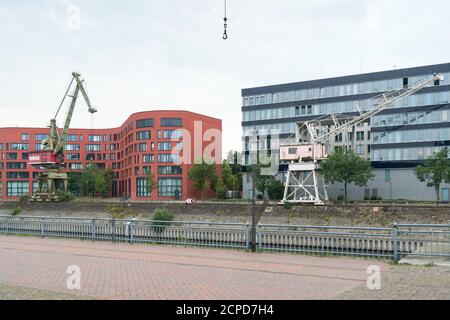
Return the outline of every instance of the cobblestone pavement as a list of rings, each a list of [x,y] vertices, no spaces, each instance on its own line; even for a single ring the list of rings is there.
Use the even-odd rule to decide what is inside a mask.
[[[389,271],[381,273],[381,290],[368,290],[366,285],[361,285],[343,294],[338,295],[335,299],[350,300],[441,300],[450,300],[450,268],[433,266],[428,267],[418,266],[408,266],[403,265],[399,266],[391,266]]]
[[[78,296],[105,299],[285,299],[426,299],[449,299],[450,285],[450,269],[432,267],[392,266],[382,261],[345,258],[317,257],[285,254],[255,254],[232,250],[143,245],[118,244],[61,239],[48,239],[0,236],[0,299],[72,299]],[[381,268],[382,290],[369,291],[366,285],[367,267],[377,265]],[[69,265],[78,265],[81,270],[81,290],[67,290],[66,285],[67,275],[66,270]]]
[[[188,248],[165,246],[119,244],[60,239],[45,239],[25,237],[10,237],[0,236],[0,284],[65,293],[75,293],[65,288],[68,275],[65,271],[69,265],[78,265],[81,269],[81,290],[77,291],[79,295],[104,299],[286,299],[328,299],[365,283],[367,267],[377,263],[384,271],[389,266],[379,261],[280,254],[253,254],[240,251],[221,249]]]
[[[50,291],[46,290],[42,290],[30,288],[25,288],[16,286],[12,286],[4,285],[0,284],[0,300],[79,300],[83,299],[84,300],[88,299],[87,297]]]

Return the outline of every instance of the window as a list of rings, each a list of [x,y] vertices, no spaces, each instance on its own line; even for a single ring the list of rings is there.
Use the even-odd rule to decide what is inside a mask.
[[[139,143],[139,151],[146,151],[147,149],[147,143]]]
[[[150,139],[151,137],[151,131],[141,131],[136,133],[136,139],[139,140],[143,140]]]
[[[86,151],[99,151],[103,150],[101,149],[101,145],[95,144],[96,145],[92,144],[87,144],[86,147]]]
[[[362,141],[364,140],[364,136],[365,136],[364,132],[357,132],[356,139],[357,137],[357,141]]]
[[[385,169],[385,182],[390,182],[391,180],[391,170],[389,169]]]
[[[0,150],[4,150],[4,144],[0,144]]]
[[[341,133],[337,135],[335,135],[335,142],[342,142],[342,133]]]
[[[136,127],[137,129],[144,128],[153,127],[154,125],[154,119],[141,119],[136,121]]]
[[[89,161],[95,161],[95,154],[87,154],[86,156],[86,160]]]
[[[174,140],[179,139],[183,137],[183,133],[182,130],[162,130],[164,131],[159,130],[158,133],[158,139],[169,139]]]
[[[35,146],[35,151],[41,151],[42,150],[42,146],[41,143],[36,143]]]
[[[154,161],[154,155],[150,154],[146,154],[148,155],[143,155],[143,162],[146,163],[153,163]]]
[[[172,154],[158,154],[158,162],[163,163],[172,163],[180,161],[178,155]]]
[[[161,151],[171,151],[172,149],[172,143],[168,142],[162,142],[158,143],[158,150]]]
[[[8,162],[7,165],[7,169],[26,169],[26,163],[24,162]]]
[[[82,170],[83,168],[83,164],[81,163],[71,163],[69,166],[70,169],[73,170]]]
[[[180,118],[162,118],[161,121],[161,127],[182,127],[182,119]]]
[[[364,146],[362,145],[357,145],[356,148],[356,154],[359,155],[363,155],[364,153]]]
[[[7,196],[20,196],[29,194],[29,182],[27,181],[8,181],[7,184]]]
[[[65,149],[67,151],[80,151],[80,145],[78,144],[66,144]]]
[[[143,166],[142,169],[143,174],[146,175],[150,174],[151,170],[151,167],[149,166]]]
[[[17,160],[17,153],[7,153],[6,156],[6,160]]]
[[[181,196],[182,192],[182,179],[180,178],[159,178],[158,181],[158,196],[162,197],[166,197]]]
[[[17,143],[12,143],[11,146],[11,150],[28,150],[29,148],[29,144]]]
[[[182,168],[179,166],[159,166],[158,169],[158,174],[165,175],[181,175],[182,173]]]
[[[291,155],[296,155],[297,153],[297,148],[289,148],[288,152],[290,156]]]
[[[79,161],[80,159],[80,154],[76,153],[77,154],[67,154],[66,157],[67,160],[75,161]]]
[[[67,135],[66,141],[69,142],[76,142],[78,137],[77,135]],[[38,140],[37,138],[36,140]]]
[[[150,195],[150,194],[147,189],[147,180],[144,178],[137,178],[136,181],[136,187],[137,185],[136,192],[136,196],[139,197],[149,197]]]
[[[7,172],[7,178],[10,179],[29,179],[29,173],[27,172]]]
[[[49,135],[48,137],[48,134],[35,134],[35,140],[40,141],[47,139],[48,139]]]
[[[101,142],[101,135],[89,135],[88,140],[90,142]]]

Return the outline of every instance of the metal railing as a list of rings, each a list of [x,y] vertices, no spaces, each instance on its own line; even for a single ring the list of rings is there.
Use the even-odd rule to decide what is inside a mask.
[[[429,257],[450,257],[450,224],[394,224],[394,228],[397,235],[397,241],[398,245],[396,259],[401,259],[407,256],[414,257],[418,257],[422,256]]]
[[[270,251],[321,254],[358,256],[388,258],[393,257],[394,245],[393,228],[351,227],[327,226],[274,225],[259,225],[258,234],[258,246],[261,251]]]
[[[337,255],[382,258],[388,258],[398,261],[403,258],[409,256],[450,257],[450,225],[416,224],[395,224],[389,228],[354,227],[342,226],[312,226],[290,225],[260,224],[257,228],[256,244],[260,252],[285,252],[328,255]],[[106,241],[136,243],[171,244],[176,245],[242,249],[251,250],[250,224],[177,221],[166,222],[162,221],[138,220],[71,218],[50,217],[0,216],[0,234],[13,235],[25,235],[58,238],[71,238],[96,241]]]
[[[22,217],[0,216],[0,234],[23,235],[58,238],[71,238],[96,241],[108,241],[119,242],[169,244],[189,246],[220,247],[244,249],[249,248],[250,230],[249,224],[233,223],[185,222],[173,221],[169,222],[145,220],[97,219],[75,218],[43,217]]]

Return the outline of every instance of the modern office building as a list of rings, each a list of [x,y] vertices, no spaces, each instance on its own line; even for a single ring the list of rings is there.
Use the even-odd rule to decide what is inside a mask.
[[[201,197],[187,177],[195,157],[202,157],[204,149],[212,143],[203,137],[207,131],[216,136],[216,149],[211,152],[221,160],[221,138],[220,134],[222,127],[221,120],[187,111],[148,111],[132,114],[119,128],[105,129],[69,129],[65,151],[65,165],[68,172],[81,172],[87,166],[93,165],[97,167],[111,169],[115,175],[110,194],[115,197],[130,196],[132,200],[171,200],[178,194],[181,199]],[[0,128],[0,199],[13,199],[31,193],[37,186],[38,170],[28,165],[28,153],[41,150],[41,140],[48,137],[48,128]],[[156,189],[150,194],[146,188],[146,178],[151,171],[155,175]],[[185,160],[189,157],[192,161],[187,161],[177,164],[179,158],[176,153]],[[185,141],[185,131],[190,137],[190,141]],[[215,195],[211,192],[207,192],[207,198]]]
[[[358,109],[369,110],[372,106],[374,97],[388,91],[412,84],[425,77],[431,76],[435,73],[443,73],[444,81],[437,81],[433,84],[387,108],[372,118],[369,123],[356,128],[357,140],[355,151],[360,155],[371,159],[374,169],[375,178],[364,188],[352,186],[349,191],[351,198],[355,200],[376,197],[388,199],[435,200],[434,189],[427,186],[416,179],[413,169],[435,152],[450,145],[450,106],[449,102],[450,84],[450,63],[356,75],[252,88],[242,90],[243,136],[244,162],[249,162],[249,137],[253,128],[258,132],[275,129],[279,130],[282,143],[288,141],[296,131],[296,123],[335,113],[357,114]],[[343,187],[338,184],[328,187],[330,198],[336,198],[343,194]],[[440,191],[443,201],[449,201],[449,185],[443,185]],[[337,136],[329,142],[334,147],[345,144],[345,137]],[[249,197],[251,188],[248,177],[244,177],[244,196]],[[288,167],[280,165],[280,178]],[[264,151],[264,144],[260,143],[260,151]]]

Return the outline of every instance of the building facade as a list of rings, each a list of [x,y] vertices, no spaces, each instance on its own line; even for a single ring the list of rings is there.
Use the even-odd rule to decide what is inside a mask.
[[[110,169],[115,174],[109,195],[116,197],[128,196],[133,200],[170,200],[177,196],[181,199],[198,198],[200,194],[188,178],[188,172],[195,160],[202,157],[206,148],[211,151],[206,156],[210,155],[214,160],[221,159],[221,120],[187,111],[149,111],[132,114],[119,128],[105,129],[69,129],[65,147],[65,171],[81,173],[84,168],[93,165],[99,168]],[[14,199],[31,193],[38,187],[36,179],[39,170],[28,165],[28,154],[41,149],[41,140],[48,137],[48,128],[0,128],[0,195],[2,199]],[[156,187],[151,193],[147,192],[146,178],[151,171],[155,179]],[[215,144],[211,145],[210,135],[215,137]],[[207,198],[215,195],[211,192],[207,192]]]
[[[248,161],[248,142],[252,129],[260,132],[276,130],[280,133],[281,143],[289,142],[296,129],[296,123],[314,119],[325,115],[342,113],[357,115],[358,109],[369,110],[372,106],[374,97],[388,91],[401,88],[437,73],[443,73],[444,81],[438,81],[415,94],[401,100],[373,117],[369,123],[356,128],[356,153],[371,160],[374,168],[375,178],[364,188],[352,186],[349,193],[353,200],[361,200],[365,198],[428,200],[435,199],[435,191],[417,180],[413,170],[429,156],[450,144],[450,118],[449,114],[450,74],[450,63],[442,64],[309,81],[252,88],[242,90],[242,96],[244,163]],[[332,199],[343,195],[343,187],[337,184],[329,187],[329,194]],[[333,137],[330,142],[332,148],[345,144],[346,135]],[[441,198],[445,201],[449,200],[449,185],[442,185]],[[244,176],[244,196],[250,197],[249,179]],[[288,168],[280,165],[280,176]]]

